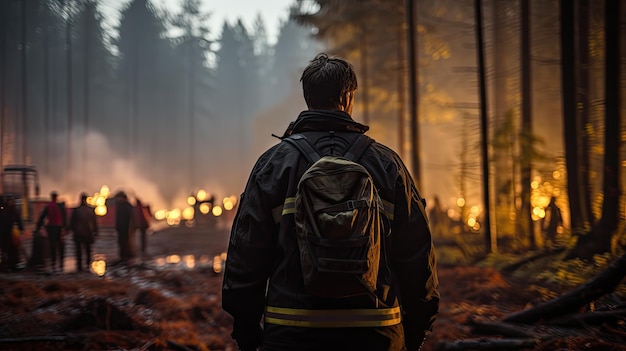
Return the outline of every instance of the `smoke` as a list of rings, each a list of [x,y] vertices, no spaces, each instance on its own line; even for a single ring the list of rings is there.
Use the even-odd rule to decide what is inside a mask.
[[[65,171],[46,174],[40,174],[40,185],[42,195],[46,196],[49,192],[56,190],[59,194],[60,201],[64,201],[70,206],[78,204],[80,192],[85,192],[90,195],[100,192],[103,186],[109,187],[111,197],[120,190],[125,192],[132,198],[139,197],[143,203],[149,205],[153,208],[167,208],[168,204],[160,193],[158,185],[145,174],[142,174],[135,161],[117,153],[112,149],[109,142],[105,136],[97,132],[89,131],[82,133],[76,132],[83,136],[72,139],[72,145],[70,153],[70,162],[66,162],[68,157],[56,159],[55,166]],[[59,145],[66,145],[66,135],[56,135],[51,138],[52,142],[57,145],[56,149],[60,149]]]

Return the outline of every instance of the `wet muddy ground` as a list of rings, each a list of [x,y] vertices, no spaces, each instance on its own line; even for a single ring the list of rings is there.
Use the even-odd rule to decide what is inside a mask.
[[[237,350],[230,336],[232,319],[220,309],[221,261],[228,242],[228,229],[202,226],[182,227],[162,229],[150,236],[147,255],[128,266],[116,265],[117,251],[115,232],[103,229],[94,246],[94,253],[104,274],[75,272],[74,251],[69,239],[66,245],[65,273],[39,275],[29,268],[16,273],[0,273],[0,350]],[[472,334],[469,321],[478,318],[489,321],[497,321],[504,316],[560,294],[568,288],[538,284],[508,277],[491,268],[441,266],[439,270],[442,297],[439,315],[432,334],[423,347],[423,351],[453,350],[451,342],[468,339],[478,340],[485,337]],[[576,329],[530,347],[517,349],[538,350],[626,350],[626,329],[623,322]]]
[[[236,350],[229,336],[230,319],[220,308],[219,296],[221,285],[221,264],[229,235],[226,228],[192,227],[181,226],[158,231],[149,236],[147,254],[128,265],[115,264],[118,258],[116,236],[113,230],[102,229],[93,247],[95,261],[91,272],[76,272],[73,243],[66,239],[66,257],[63,273],[41,274],[30,268],[14,273],[0,273],[0,350],[174,350],[179,349]],[[24,245],[28,249],[31,241],[25,241]]]

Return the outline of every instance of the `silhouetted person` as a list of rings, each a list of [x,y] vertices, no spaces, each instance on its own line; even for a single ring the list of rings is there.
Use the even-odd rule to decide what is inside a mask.
[[[83,251],[85,255],[84,258],[85,269],[90,270],[92,254],[91,253],[91,248],[98,230],[96,216],[93,208],[87,202],[88,197],[86,193],[81,193],[79,206],[73,209],[70,219],[70,223],[69,227],[72,232],[75,245],[77,271],[83,271]]]
[[[556,204],[556,197],[552,196],[548,205],[545,210],[545,216],[542,220],[542,228],[544,236],[545,244],[546,246],[550,246],[555,245],[555,243],[557,232],[558,225],[562,225],[562,217],[560,208]]]
[[[51,201],[45,206],[40,215],[36,227],[35,232],[39,232],[43,225],[45,227],[49,244],[50,252],[50,260],[52,272],[62,272],[64,267],[64,258],[65,248],[63,236],[67,225],[66,213],[64,205],[57,202],[58,198],[58,194],[55,190],[50,193]],[[57,258],[58,260],[58,268],[57,265]]]
[[[434,203],[433,207],[429,210],[428,215],[432,232],[434,237],[435,236],[440,238],[444,235],[448,233],[444,233],[448,227],[448,216],[441,206],[438,196],[434,196]]]
[[[141,248],[141,254],[145,255],[147,247],[147,231],[150,226],[150,220],[152,215],[149,206],[144,206],[140,199],[136,197],[136,205],[135,209],[138,231],[139,229]]]
[[[123,191],[116,193],[115,227],[118,236],[119,258],[121,263],[127,263],[134,255],[132,242],[133,238],[133,234],[136,229],[136,225],[135,214],[133,206],[129,203],[127,195]]]
[[[18,269],[19,253],[19,246],[13,236],[14,226],[17,226],[21,235],[24,229],[21,217],[13,201],[4,197],[0,197],[0,248],[2,256],[1,257],[1,271],[15,271]]]

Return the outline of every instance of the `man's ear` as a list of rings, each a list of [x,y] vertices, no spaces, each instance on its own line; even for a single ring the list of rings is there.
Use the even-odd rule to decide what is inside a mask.
[[[345,107],[344,111],[350,114],[352,114],[352,110],[354,103],[354,91],[349,91],[351,92],[347,92],[346,97]]]
[[[339,103],[342,110],[347,112],[349,109],[352,103],[352,101],[353,93],[349,91],[342,95],[340,100]]]

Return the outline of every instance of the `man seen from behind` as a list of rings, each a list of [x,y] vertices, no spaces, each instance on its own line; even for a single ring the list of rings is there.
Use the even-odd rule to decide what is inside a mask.
[[[63,272],[64,268],[65,245],[64,242],[65,229],[67,226],[67,216],[65,206],[58,202],[58,194],[55,190],[50,193],[50,201],[44,208],[41,213],[37,222],[35,231],[37,234],[44,225],[45,227],[50,249],[50,260],[52,272]]]
[[[75,246],[77,271],[89,270],[91,266],[91,261],[92,257],[91,248],[98,230],[96,215],[93,207],[90,206],[87,202],[88,197],[86,193],[80,193],[80,203],[78,207],[74,208],[70,217],[70,229],[73,233],[73,237]]]
[[[385,145],[375,142],[366,149],[358,161],[371,175],[384,205],[386,234],[381,245],[381,261],[374,296],[368,295],[340,298],[319,297],[305,288],[296,234],[293,204],[299,181],[309,163],[291,143],[279,142],[261,155],[252,170],[241,198],[230,236],[222,290],[222,306],[233,318],[232,336],[242,351],[259,350],[271,351],[320,350],[419,351],[438,314],[439,296],[435,254],[425,208],[425,203],[400,157]],[[301,78],[304,97],[308,110],[302,112],[287,128],[280,140],[297,133],[303,135],[324,155],[342,156],[360,135],[370,128],[351,118],[357,81],[353,66],[342,59],[319,54],[306,67]]]

